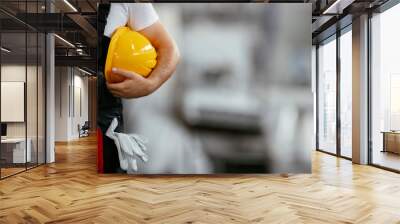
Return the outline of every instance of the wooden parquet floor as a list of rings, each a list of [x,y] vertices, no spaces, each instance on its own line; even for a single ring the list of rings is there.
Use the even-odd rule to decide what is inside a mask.
[[[340,159],[321,153],[313,152],[313,175],[276,175],[204,176],[150,176],[100,175],[96,173],[96,141],[91,137],[67,144],[57,144],[56,163],[40,167],[4,180],[0,181],[0,223],[173,223],[345,223],[400,223],[400,175],[368,166],[352,165],[350,161]]]

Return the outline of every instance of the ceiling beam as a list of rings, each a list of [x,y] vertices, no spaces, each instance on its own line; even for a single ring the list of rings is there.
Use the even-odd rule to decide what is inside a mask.
[[[58,66],[75,66],[86,67],[94,71],[96,71],[96,58],[89,56],[55,56],[55,65]]]
[[[79,14],[75,14],[68,14],[67,16],[79,26],[80,26],[87,36],[86,40],[89,45],[92,46],[96,46],[97,42],[97,30],[90,24],[86,18]]]

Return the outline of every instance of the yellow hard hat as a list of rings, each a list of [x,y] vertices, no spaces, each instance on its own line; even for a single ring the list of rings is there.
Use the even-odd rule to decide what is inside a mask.
[[[148,76],[157,63],[156,59],[157,55],[156,51],[148,39],[139,33],[134,31],[127,27],[119,27],[113,35],[110,42],[106,60],[105,69],[105,77],[107,82],[114,83],[123,81],[125,78],[119,74],[115,74],[111,71],[114,67],[130,71],[132,71],[145,77]]]

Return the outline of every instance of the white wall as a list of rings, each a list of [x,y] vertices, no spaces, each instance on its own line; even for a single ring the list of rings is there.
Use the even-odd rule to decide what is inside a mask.
[[[69,134],[68,136],[69,130],[68,120],[69,114],[69,95],[68,97],[70,79],[69,74],[69,69],[66,67],[56,67],[55,70],[55,141],[67,141],[69,138]]]
[[[25,78],[27,70],[29,75],[35,73],[36,73],[36,67],[32,66],[18,65],[8,64],[10,65],[1,65],[1,81],[9,81],[26,82]],[[8,126],[7,127],[7,135],[10,137],[25,137],[25,130],[26,122],[7,122]],[[32,113],[32,108],[27,108],[27,112],[31,112],[27,114],[29,123],[28,126],[28,137],[30,132],[30,128],[36,129],[36,113]],[[36,107],[36,88],[27,88],[27,102],[28,106],[33,102],[32,106]],[[28,80],[29,85],[36,85],[36,80]],[[1,110],[6,110],[9,108],[1,108]],[[34,121],[35,124],[30,123]]]
[[[82,73],[75,69],[74,72],[74,84],[73,82],[74,89],[74,93],[73,91],[74,96],[70,96],[74,99],[74,108],[71,108],[74,110],[72,114],[71,127],[72,125],[71,134],[72,138],[77,138],[79,137],[78,128],[77,129],[78,125],[83,125],[85,121],[88,121],[88,80],[87,76],[82,76],[81,77]],[[82,110],[80,113],[80,109]]]
[[[88,119],[88,78],[75,68],[67,67],[56,67],[56,78],[55,109],[56,128],[55,139],[57,141],[70,141],[79,137],[78,128],[78,124],[83,125]],[[82,113],[80,113],[80,104],[81,106]]]
[[[25,82],[25,76],[26,72],[25,69],[26,69],[25,65],[2,65],[1,68],[1,81],[14,81]],[[24,137],[25,135],[25,123],[23,122],[12,122],[7,124],[7,133],[8,137]],[[1,108],[1,110],[7,110],[7,108]]]

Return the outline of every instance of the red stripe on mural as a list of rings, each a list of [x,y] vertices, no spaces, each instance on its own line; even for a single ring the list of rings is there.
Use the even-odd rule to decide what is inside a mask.
[[[100,128],[98,128],[97,131],[97,145],[98,143],[97,150],[98,148],[97,157],[97,167],[98,173],[104,173],[104,169],[103,154],[103,140],[102,133]]]

